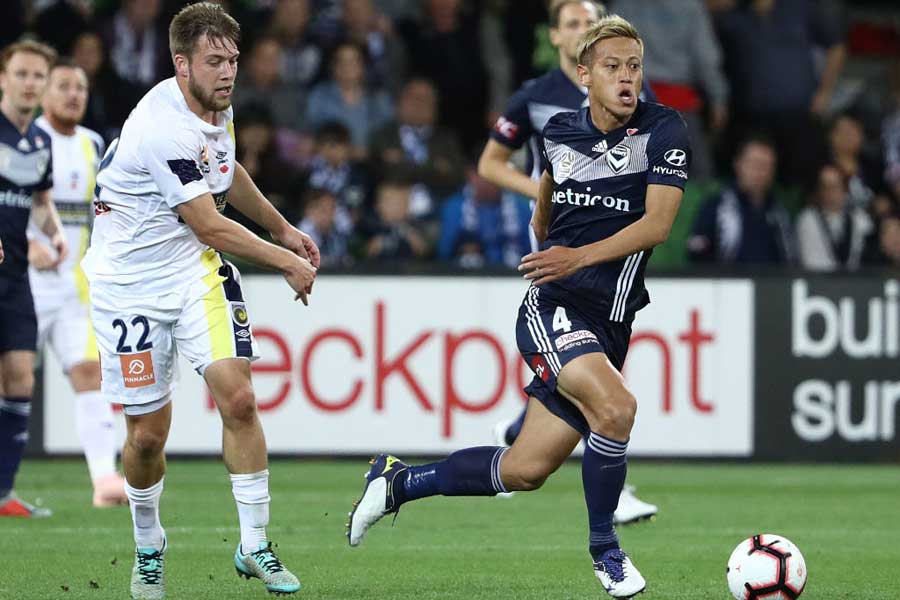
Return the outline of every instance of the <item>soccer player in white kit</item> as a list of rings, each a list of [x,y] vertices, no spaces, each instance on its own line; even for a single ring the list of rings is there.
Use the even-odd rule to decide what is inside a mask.
[[[169,38],[176,76],[154,86],[137,105],[103,159],[98,176],[92,244],[82,264],[90,282],[91,316],[101,356],[103,394],[111,401],[123,404],[128,432],[122,458],[134,528],[136,559],[131,578],[131,598],[152,599],[165,597],[164,559],[168,542],[158,512],[165,468],[164,447],[171,420],[170,392],[177,349],[206,381],[223,421],[223,457],[231,479],[242,534],[232,563],[240,576],[260,578],[269,592],[285,594],[300,590],[299,581],[274,554],[265,530],[269,516],[267,452],[251,383],[249,361],[256,358],[256,348],[237,270],[218,255],[220,250],[281,272],[297,297],[307,302],[319,261],[318,249],[309,237],[291,226],[267,201],[235,158],[231,96],[237,70],[239,25],[218,5],[203,1],[183,8],[170,23]],[[219,213],[227,202],[269,231],[280,246],[268,243]]]
[[[88,84],[85,72],[72,62],[64,59],[57,62],[50,71],[48,85],[42,100],[43,114],[35,123],[51,137],[54,169],[52,194],[70,250],[66,259],[55,268],[50,268],[56,259],[49,238],[33,225],[29,229],[29,276],[38,322],[38,346],[50,346],[68,376],[75,393],[75,425],[85,456],[94,491],[93,506],[108,507],[126,503],[124,480],[116,470],[116,437],[112,407],[100,393],[100,369],[96,340],[89,320],[88,285],[79,264],[88,246],[95,179],[104,144],[99,134],[78,124],[84,116],[88,94]]]

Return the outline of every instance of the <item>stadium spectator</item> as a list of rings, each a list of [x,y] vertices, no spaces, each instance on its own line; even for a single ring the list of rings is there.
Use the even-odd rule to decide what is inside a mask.
[[[354,156],[360,158],[365,157],[370,134],[392,117],[393,109],[389,96],[384,91],[371,91],[366,87],[364,50],[355,44],[346,42],[336,47],[331,63],[331,79],[317,84],[312,90],[309,96],[306,115],[307,125],[314,130],[327,122],[334,121],[343,123],[350,131],[354,149]]]
[[[417,186],[417,195],[421,197],[420,203],[426,203],[427,207],[416,212],[428,212],[442,199],[458,191],[463,184],[464,157],[460,143],[454,132],[437,124],[438,98],[434,87],[427,79],[415,78],[407,82],[402,88],[398,102],[396,119],[373,134],[370,146],[370,161],[373,173],[386,173],[391,170],[400,169],[410,177]]]
[[[329,122],[319,128],[316,134],[315,151],[307,177],[309,186],[316,189],[324,189],[333,195],[338,202],[337,219],[341,228],[349,228],[360,221],[369,205],[367,201],[368,187],[368,178],[365,168],[352,158],[353,151],[349,130],[339,122]]]
[[[900,216],[895,214],[885,218],[881,221],[879,229],[879,255],[877,262],[883,265],[887,265],[896,267],[900,267]]]
[[[299,217],[297,192],[301,187],[301,175],[280,158],[276,146],[274,122],[272,114],[264,104],[247,104],[235,118],[237,149],[237,159],[247,172],[260,190],[288,221],[293,222]],[[255,232],[265,233],[255,222],[232,209],[229,204],[228,215],[246,226]],[[210,157],[211,162],[216,157]]]
[[[322,267],[335,267],[348,265],[350,261],[348,249],[349,230],[340,227],[337,218],[338,202],[334,195],[325,189],[311,188],[304,194],[303,211],[303,219],[296,225],[309,235],[319,248]]]
[[[882,138],[885,161],[885,179],[892,191],[895,199],[900,200],[900,58],[894,64],[891,73],[893,98],[895,111],[885,118],[882,130]]]
[[[689,258],[695,262],[714,262],[720,264],[783,264],[792,262],[795,254],[793,237],[789,215],[772,189],[778,160],[772,141],[762,137],[751,137],[744,141],[734,161],[735,180],[715,196],[707,200],[700,209],[688,242]]]
[[[451,261],[468,268],[477,268],[486,265],[505,265],[515,269],[523,256],[530,251],[529,227],[531,212],[527,198],[503,189],[483,178],[472,167],[467,174],[468,184],[456,195],[447,200],[441,210],[441,232],[437,247],[437,257],[443,261]]]
[[[691,166],[691,179],[709,179],[715,176],[714,167],[708,136],[722,130],[727,122],[728,102],[728,86],[721,68],[721,51],[706,9],[701,0],[618,0],[610,8],[632,23],[646,40],[644,58],[644,76],[660,102],[681,112],[688,126],[693,154]],[[704,113],[708,113],[709,127],[704,122]]]
[[[715,20],[725,59],[725,67],[731,90],[731,118],[728,138],[733,142],[742,138],[747,131],[765,127],[773,137],[781,162],[780,180],[789,184],[813,182],[816,166],[824,161],[826,152],[818,118],[826,114],[845,59],[844,34],[834,1],[816,2],[809,0],[751,0],[717,13]],[[818,77],[814,61],[815,48],[825,49],[824,65]]]
[[[281,44],[276,37],[264,36],[256,40],[249,53],[249,59],[242,64],[234,91],[232,103],[238,113],[247,104],[265,104],[274,118],[275,127],[299,132],[304,129],[305,95],[301,88],[284,84],[281,79],[281,65],[283,56]]]
[[[167,36],[158,20],[161,7],[161,0],[124,0],[120,8],[105,25],[103,31],[104,42],[109,51],[112,67],[120,78],[135,86],[141,95],[162,79],[172,74],[172,67]]]
[[[406,66],[405,50],[401,40],[396,36],[392,21],[376,9],[373,0],[344,0],[338,37],[341,42],[353,42],[366,49],[366,78],[369,86],[384,89],[394,93],[400,88]]]
[[[426,0],[421,20],[401,22],[397,27],[406,43],[412,74],[424,76],[434,81],[440,97],[439,122],[458,133],[467,152],[483,143],[486,122],[488,122],[488,55],[484,53],[481,35],[481,21],[479,12],[464,9],[461,0]]]
[[[800,263],[805,268],[818,271],[857,270],[861,265],[873,227],[872,221],[864,209],[849,202],[850,194],[846,175],[837,165],[827,164],[820,168],[817,186],[810,205],[801,211],[797,218],[796,229]]]
[[[123,81],[110,65],[101,36],[93,31],[85,31],[78,35],[72,45],[72,60],[84,70],[88,78],[90,92],[85,117],[82,123],[87,127],[96,131],[102,135],[107,145],[118,136],[122,126],[129,113],[140,98],[139,90]]]
[[[323,60],[323,51],[308,30],[310,15],[309,0],[278,0],[270,22],[270,33],[282,43],[281,78],[286,85],[305,88],[310,86],[319,78]]]
[[[410,216],[411,185],[403,179],[391,178],[381,182],[376,191],[375,212],[373,217],[362,229],[364,241],[363,256],[369,261],[398,264],[406,261],[424,258],[429,250],[429,242],[422,223]]]
[[[848,202],[851,207],[860,207],[876,214],[884,214],[889,208],[889,200],[885,195],[886,189],[883,183],[881,166],[878,160],[863,153],[865,134],[862,122],[849,114],[841,114],[833,122],[829,130],[828,140],[832,162],[840,169],[847,180],[848,194]]]

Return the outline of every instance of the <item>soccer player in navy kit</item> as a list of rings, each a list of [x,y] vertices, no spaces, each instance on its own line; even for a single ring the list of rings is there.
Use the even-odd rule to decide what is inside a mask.
[[[500,186],[537,199],[541,174],[539,136],[550,117],[560,112],[575,111],[587,105],[587,90],[578,79],[577,60],[578,43],[586,30],[597,23],[606,12],[604,6],[589,0],[553,0],[549,7],[550,42],[558,49],[560,67],[527,82],[510,98],[504,113],[497,121],[479,161],[479,174]],[[658,508],[637,498],[629,485],[622,492],[615,515],[616,524],[626,524],[653,516],[658,512]],[[495,441],[501,445],[511,445],[521,430],[525,414],[524,408],[516,419],[502,421],[495,426]],[[508,162],[513,152],[527,144],[525,174]],[[641,88],[640,100],[655,102],[656,98],[649,88]],[[532,250],[538,250],[538,242],[531,230]]]
[[[37,324],[28,276],[26,231],[30,217],[47,236],[55,251],[55,262],[47,266],[54,268],[66,257],[67,245],[50,192],[52,181],[51,139],[31,121],[46,85],[49,70],[55,60],[55,53],[50,47],[32,41],[14,43],[0,53],[0,167],[0,237],[4,244],[5,259],[0,266],[0,399],[0,516],[37,517],[50,515],[49,510],[35,507],[17,498],[13,492],[13,485],[28,436],[28,420],[34,381],[33,370],[37,333]]]
[[[522,431],[511,447],[476,447],[455,452],[441,462],[412,467],[391,456],[382,454],[374,458],[363,494],[351,515],[348,536],[351,545],[358,545],[370,527],[386,514],[396,513],[405,502],[431,496],[495,495],[500,492],[537,489],[555,471],[583,438],[587,442],[581,469],[589,522],[589,547],[595,574],[610,596],[627,599],[645,588],[645,580],[619,545],[612,518],[626,476],[626,451],[636,411],[636,401],[619,373],[627,351],[634,313],[649,302],[642,275],[652,248],[666,239],[681,201],[690,159],[686,125],[674,109],[638,100],[642,79],[643,44],[634,28],[621,17],[609,16],[587,31],[579,46],[578,74],[589,95],[589,106],[576,112],[560,113],[549,120],[540,142],[544,168],[533,226],[544,248],[523,258],[521,268],[532,282],[518,313],[517,338],[521,353],[536,375],[527,389],[530,403]]]

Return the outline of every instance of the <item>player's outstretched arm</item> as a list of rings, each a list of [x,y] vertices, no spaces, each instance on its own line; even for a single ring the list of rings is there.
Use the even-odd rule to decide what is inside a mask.
[[[318,248],[311,238],[291,225],[265,197],[252,180],[241,164],[236,162],[233,182],[228,194],[228,202],[244,215],[267,230],[276,241],[302,258],[307,258],[314,267],[318,268],[320,263],[320,256]]]
[[[647,187],[644,216],[608,238],[577,248],[554,246],[546,250],[524,256],[518,270],[525,273],[525,278],[533,280],[536,286],[569,276],[582,268],[622,258],[662,243],[667,239],[682,199],[683,190],[675,186],[652,184]]]
[[[519,171],[508,162],[513,151],[508,147],[492,139],[489,139],[479,159],[478,166],[478,174],[493,183],[503,188],[517,192],[531,198],[537,198],[539,193],[538,182]]]
[[[309,260],[300,257],[286,249],[264,241],[241,225],[221,215],[217,211],[211,194],[207,192],[194,199],[176,206],[177,212],[192,230],[201,242],[217,250],[234,255],[281,272],[298,297],[306,304],[317,271]]]
[[[34,191],[31,218],[35,225],[49,238],[56,253],[54,260],[47,268],[56,268],[65,258],[68,252],[67,242],[63,232],[61,222],[51,197],[50,190]]]

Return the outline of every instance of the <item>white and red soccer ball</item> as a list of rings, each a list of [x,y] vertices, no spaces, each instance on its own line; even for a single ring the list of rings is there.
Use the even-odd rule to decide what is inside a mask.
[[[803,591],[807,580],[807,570],[804,557],[796,546],[785,537],[773,534],[760,534],[747,539],[740,543],[732,553],[728,561],[726,570],[729,589],[736,600],[796,600]]]

